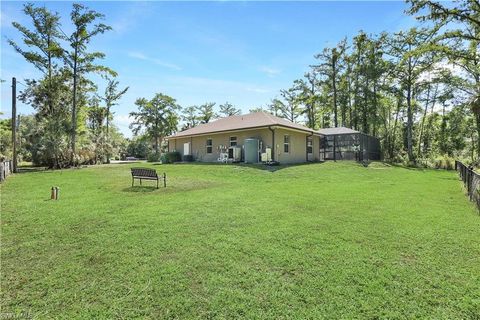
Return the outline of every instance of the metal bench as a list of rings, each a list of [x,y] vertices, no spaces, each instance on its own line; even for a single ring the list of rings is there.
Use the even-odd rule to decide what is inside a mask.
[[[131,168],[132,182],[132,187],[134,186],[134,182],[135,178],[140,180],[140,185],[142,185],[142,180],[156,180],[157,182],[157,190],[158,188],[159,180],[163,178],[164,187],[166,187],[166,176],[165,172],[160,178],[158,175],[156,171],[157,170],[146,168]]]

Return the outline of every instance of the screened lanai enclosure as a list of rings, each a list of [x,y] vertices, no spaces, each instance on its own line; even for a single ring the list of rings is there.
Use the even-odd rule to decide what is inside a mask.
[[[320,129],[319,132],[323,135],[320,139],[320,160],[351,160],[362,161],[381,160],[381,156],[380,143],[378,139],[374,137],[355,130],[343,127]]]

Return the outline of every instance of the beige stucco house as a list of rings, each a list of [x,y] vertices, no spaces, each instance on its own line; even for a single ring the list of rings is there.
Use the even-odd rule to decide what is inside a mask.
[[[306,127],[272,115],[264,112],[257,112],[248,114],[226,117],[179,132],[167,138],[169,152],[177,151],[182,155],[192,155],[196,161],[207,162],[215,162],[224,160],[254,163],[264,161],[276,161],[282,163],[298,163],[321,160],[320,146],[322,136],[319,132]]]

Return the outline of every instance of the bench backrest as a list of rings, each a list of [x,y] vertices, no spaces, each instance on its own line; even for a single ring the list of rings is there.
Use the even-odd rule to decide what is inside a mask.
[[[156,170],[147,168],[131,168],[131,172],[132,176],[151,177],[157,177],[157,174]]]

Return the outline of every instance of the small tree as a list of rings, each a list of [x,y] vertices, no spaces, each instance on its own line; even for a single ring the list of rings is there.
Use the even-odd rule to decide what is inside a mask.
[[[184,124],[182,129],[184,130],[197,126],[200,117],[197,114],[199,106],[190,106],[185,108],[184,107],[182,114],[182,120],[186,122]]]
[[[112,117],[111,108],[119,103],[116,102],[128,91],[129,87],[127,87],[121,90],[118,89],[119,82],[115,78],[111,78],[107,76],[106,78],[108,83],[107,84],[104,95],[101,99],[105,102],[106,108],[106,133],[105,135],[106,139],[106,143],[109,144],[110,142],[109,124]],[[106,162],[110,164],[110,153],[107,149]]]
[[[198,116],[198,120],[203,124],[203,123],[207,123],[213,119],[217,118],[217,115],[214,110],[215,103],[211,102],[207,102],[197,107]]]
[[[346,49],[346,39],[338,44],[336,48],[325,48],[323,52],[315,56],[316,59],[320,60],[320,65],[316,66],[315,71],[327,78],[326,82],[331,89],[332,101],[332,108],[334,116],[334,126],[338,128],[338,84],[341,71],[343,67],[344,53]]]
[[[233,116],[234,115],[239,115],[241,112],[241,110],[234,107],[231,103],[227,102],[223,103],[225,104],[220,105],[220,114],[224,116],[225,117]]]
[[[163,137],[167,136],[173,133],[177,130],[178,120],[178,116],[177,112],[180,108],[175,99],[164,94],[158,93],[153,99],[149,100],[142,98],[136,100],[135,104],[138,108],[138,112],[131,112],[130,116],[134,118],[134,122],[130,123],[130,127],[136,135],[144,128],[147,135],[154,140],[155,152],[158,157],[160,150],[160,143]]]
[[[282,96],[286,103],[282,103],[278,105],[280,108],[280,112],[282,117],[287,119],[292,122],[296,122],[302,113],[302,109],[300,105],[301,105],[302,101],[300,98],[296,87],[293,87],[287,90],[281,90],[280,94]]]

